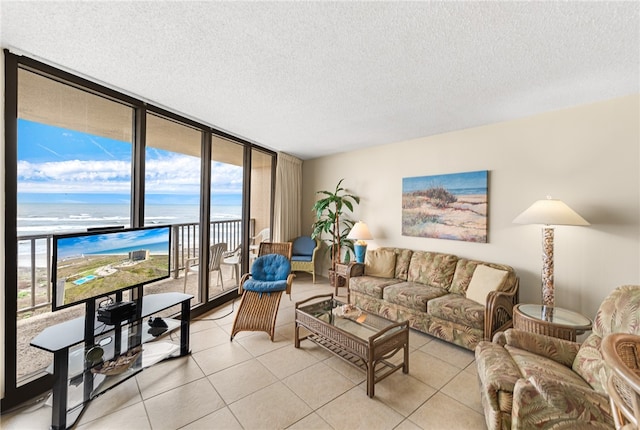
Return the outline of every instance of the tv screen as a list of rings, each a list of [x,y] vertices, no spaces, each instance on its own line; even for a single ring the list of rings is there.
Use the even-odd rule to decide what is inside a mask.
[[[170,271],[170,226],[154,226],[156,227],[115,230],[108,230],[60,235],[55,235],[53,239],[53,302],[52,307],[54,311],[109,295],[116,292],[168,278]]]

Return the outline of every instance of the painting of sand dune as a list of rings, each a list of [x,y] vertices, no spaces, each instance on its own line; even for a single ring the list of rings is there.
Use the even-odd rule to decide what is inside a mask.
[[[417,177],[403,178],[402,199],[402,235],[409,236],[487,243],[488,188],[488,171],[476,171],[460,173]]]

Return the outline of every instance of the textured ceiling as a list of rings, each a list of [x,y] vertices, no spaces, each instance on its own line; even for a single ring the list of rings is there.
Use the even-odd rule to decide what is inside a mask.
[[[275,150],[286,152],[304,159],[477,126],[640,92],[640,2],[206,2],[174,1],[63,2],[1,1],[1,47],[45,61]]]

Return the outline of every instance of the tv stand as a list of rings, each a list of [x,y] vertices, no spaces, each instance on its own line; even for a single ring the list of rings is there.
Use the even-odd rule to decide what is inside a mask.
[[[94,398],[119,384],[142,370],[141,356],[131,368],[119,375],[109,376],[94,373],[90,370],[96,365],[85,360],[85,352],[99,343],[101,338],[109,337],[113,340],[105,350],[105,360],[119,356],[147,342],[160,338],[148,332],[147,318],[159,312],[177,305],[181,305],[181,320],[162,320],[169,325],[167,330],[180,329],[179,357],[189,354],[190,301],[194,296],[175,292],[144,295],[137,300],[136,316],[127,322],[111,325],[98,322],[94,302],[87,306],[86,318],[78,318],[48,327],[31,341],[32,346],[53,353],[53,368],[52,372],[54,377],[52,415],[52,429],[57,430],[65,429],[74,424],[79,417],[86,404]],[[70,392],[80,393],[81,400],[75,402],[69,397]]]

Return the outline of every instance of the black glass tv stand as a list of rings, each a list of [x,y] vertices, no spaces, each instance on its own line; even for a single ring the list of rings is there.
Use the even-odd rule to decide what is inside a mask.
[[[146,295],[136,300],[137,308],[135,317],[124,323],[109,325],[99,322],[95,310],[95,302],[88,304],[85,318],[78,318],[48,327],[31,341],[31,346],[53,353],[53,366],[51,371],[54,377],[52,396],[52,429],[57,430],[65,429],[73,425],[80,416],[86,404],[94,398],[125,381],[142,370],[146,350],[155,345],[157,357],[158,349],[169,348],[159,342],[152,342],[161,339],[163,335],[152,334],[146,320],[153,315],[177,305],[181,305],[181,316],[179,320],[164,318],[168,326],[165,334],[180,328],[180,339],[179,350],[173,351],[166,349],[167,353],[173,356],[183,356],[189,354],[189,332],[191,295],[174,292]],[[110,360],[148,342],[141,354],[132,365],[120,374],[108,376],[91,371],[97,365],[87,360],[87,351],[99,344],[104,338],[111,341],[102,347],[104,360]],[[121,301],[121,294],[116,298]]]

